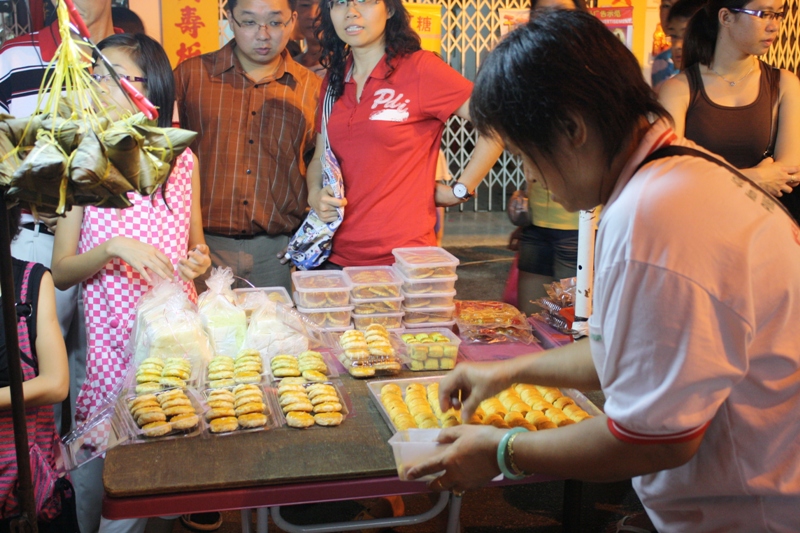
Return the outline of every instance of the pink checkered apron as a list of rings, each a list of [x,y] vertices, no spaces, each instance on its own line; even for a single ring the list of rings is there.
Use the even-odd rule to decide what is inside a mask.
[[[137,271],[117,257],[92,277],[83,282],[83,294],[87,341],[86,379],[78,395],[76,409],[76,422],[86,421],[116,390],[127,372],[130,355],[124,352],[131,332],[139,299],[150,287]],[[178,159],[168,181],[166,193],[166,205],[160,189],[150,197],[144,197],[134,191],[127,194],[133,206],[123,209],[85,207],[78,252],[83,253],[116,236],[123,236],[153,245],[170,258],[176,269],[178,261],[187,255],[191,208],[191,179],[194,165],[191,152],[188,148]],[[192,300],[196,301],[196,293],[193,282],[183,282],[184,289]]]

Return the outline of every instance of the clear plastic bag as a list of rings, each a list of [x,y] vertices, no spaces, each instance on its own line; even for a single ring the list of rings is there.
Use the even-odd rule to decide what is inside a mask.
[[[309,339],[301,330],[286,323],[281,317],[286,316],[285,308],[279,317],[278,307],[286,307],[273,301],[265,300],[260,308],[251,315],[250,324],[247,330],[244,348],[259,350],[263,359],[268,359],[276,355],[301,353],[309,349]]]
[[[143,295],[137,307],[136,318],[128,349],[134,354],[133,362],[137,365],[150,356],[165,359],[171,357],[182,357],[190,360],[194,369],[209,361],[213,356],[213,350],[208,337],[203,329],[202,320],[195,307],[183,290],[182,285],[176,282],[165,282],[159,284]]]
[[[231,288],[234,282],[234,276],[230,268],[215,268],[206,281],[208,290],[200,296],[198,304],[204,327],[210,338],[216,354],[232,357],[236,356],[244,343],[247,330],[247,316],[245,310],[238,307],[234,304],[235,296]]]
[[[535,340],[532,334],[531,328],[523,314],[513,306],[502,302],[478,301],[463,300],[465,301],[456,301],[456,320],[460,335],[465,343],[478,343],[489,344],[501,342],[518,342],[526,344],[533,344]]]

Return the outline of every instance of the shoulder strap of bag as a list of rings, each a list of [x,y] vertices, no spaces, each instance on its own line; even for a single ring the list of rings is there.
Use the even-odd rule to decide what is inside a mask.
[[[767,78],[769,86],[770,102],[771,115],[769,144],[764,153],[764,157],[773,157],[776,143],[778,127],[778,105],[780,86],[780,70],[766,65],[765,74]]]
[[[728,170],[740,179],[747,182],[759,190],[787,215],[793,223],[797,224],[794,218],[784,206],[773,196],[765,190],[757,183],[739,171],[739,170],[728,163],[708,153],[692,148],[681,146],[670,145],[659,149],[648,155],[637,167],[634,173],[638,172],[641,168],[652,161],[664,158],[676,156],[684,156],[699,157],[718,165]]]
[[[18,298],[15,305],[18,323],[18,336],[20,340],[27,337],[29,345],[30,359],[25,351],[20,345],[20,357],[24,359],[34,370],[38,376],[38,362],[35,349],[35,332],[29,322],[33,317],[33,303],[28,301],[28,291],[30,284],[31,274],[37,263],[27,262],[25,268],[19,287],[19,291]]]

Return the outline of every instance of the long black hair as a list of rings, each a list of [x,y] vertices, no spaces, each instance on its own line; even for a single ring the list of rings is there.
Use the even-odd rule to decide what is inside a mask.
[[[344,92],[345,65],[350,51],[348,47],[337,35],[330,16],[330,4],[328,0],[322,0],[318,27],[316,31],[317,36],[323,48],[320,62],[329,72],[329,83],[332,89],[334,99],[338,99]],[[421,50],[420,36],[410,27],[410,17],[401,0],[376,0],[385,3],[387,12],[393,14],[387,20],[384,34],[385,40],[386,63],[390,71],[389,76],[394,68],[393,61],[396,57],[400,57]]]
[[[107,48],[122,48],[128,50],[132,59],[142,72],[147,81],[143,83],[145,95],[153,105],[157,107],[159,113],[158,122],[158,127],[171,127],[175,98],[175,84],[174,77],[167,54],[158,42],[144,34],[118,34],[112,35],[101,41],[97,46],[100,50]]]
[[[729,9],[737,9],[742,8],[751,0],[710,0],[703,8],[696,12],[689,22],[684,39],[682,57],[683,69],[698,63],[709,67],[713,61],[719,29],[719,11],[724,8]]]
[[[643,79],[641,69],[634,55],[594,16],[582,11],[548,10],[531,19],[529,23],[509,33],[485,59],[478,73],[470,104],[471,120],[481,134],[496,135],[511,142],[529,155],[537,151],[552,156],[559,140],[569,133],[571,123],[567,117],[576,113],[601,132],[604,150],[609,165],[644,117],[669,117],[668,113],[658,102],[656,95]]]

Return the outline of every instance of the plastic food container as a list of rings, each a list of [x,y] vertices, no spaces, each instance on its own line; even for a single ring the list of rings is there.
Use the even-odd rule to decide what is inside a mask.
[[[204,410],[201,406],[196,392],[192,389],[185,389],[180,393],[176,393],[177,389],[173,389],[154,394],[159,407],[144,408],[150,410],[157,409],[155,415],[161,414],[166,420],[161,421],[167,423],[169,429],[165,429],[166,433],[160,434],[149,434],[144,423],[140,428],[131,411],[131,403],[135,401],[138,396],[130,394],[124,396],[120,400],[119,410],[124,411],[124,418],[129,430],[131,439],[127,442],[141,442],[170,437],[184,437],[197,435],[205,428],[205,422],[202,415]],[[183,400],[189,400],[189,405],[172,406],[165,402],[179,398]],[[196,416],[187,420],[176,419],[180,414]],[[175,409],[182,409],[179,413],[171,411]]]
[[[456,291],[454,290],[449,292],[441,293],[411,294],[407,294],[402,290],[404,300],[403,305],[406,310],[422,308],[430,308],[449,307],[454,306],[454,299],[456,295]]]
[[[255,288],[235,289],[233,290],[236,300],[236,305],[245,311],[248,321],[253,311],[261,307],[265,300],[290,306],[294,305],[291,298],[285,288],[281,287],[268,287],[264,288]]]
[[[295,302],[299,308],[333,308],[347,306],[349,302],[350,292],[353,287],[342,271],[297,271],[292,273],[292,278],[295,289]]]
[[[378,350],[370,349],[385,343],[380,339],[367,342],[365,336],[360,332],[351,335],[350,342],[365,343],[368,348],[358,347],[352,347],[348,350],[347,342],[340,338],[341,349],[337,354],[341,363],[347,370],[350,375],[357,378],[370,378],[376,376],[391,376],[399,373],[405,360],[403,356],[404,350],[404,345],[395,334],[389,333],[385,340],[389,341],[390,349],[382,347]]]
[[[351,302],[354,306],[353,313],[357,315],[369,315],[387,313],[393,313],[400,312],[403,301],[403,296],[393,298],[359,299],[355,298],[351,298]]]
[[[352,408],[349,396],[343,391],[341,382],[338,380],[331,380],[324,383],[331,386],[335,389],[335,393],[338,398],[338,402],[341,406],[340,410],[335,412],[342,414],[342,424],[350,413]],[[306,428],[299,428],[287,425],[287,427],[294,429],[309,429],[317,427],[329,427],[337,425],[326,424],[322,424],[315,422],[315,424]],[[276,382],[274,385],[276,404],[280,407],[281,397],[277,392],[280,386],[280,382]],[[279,408],[277,412],[280,417],[282,426],[286,421],[286,416],[289,411],[284,412],[283,408]],[[310,387],[313,383],[306,383],[304,386],[307,396]],[[318,413],[312,412],[308,413],[313,416]],[[314,399],[308,399],[313,405]],[[284,394],[295,394],[294,391]],[[331,411],[322,411],[326,413]]]
[[[213,420],[207,420],[210,412],[219,406],[213,407],[209,405],[213,391],[218,391],[219,389],[211,389],[203,391],[203,417],[205,424],[205,432],[211,436],[219,436],[233,433],[262,431],[280,427],[284,421],[280,413],[274,391],[270,388],[267,388],[262,385],[258,385],[258,390],[262,396],[263,410],[250,413],[244,413],[234,416],[238,423],[236,428],[231,427],[229,430],[213,432],[211,430]],[[266,418],[266,423],[262,425],[254,425],[250,427],[255,422],[247,414],[263,414]],[[236,387],[231,387],[226,389],[235,395],[234,404],[240,398],[245,396],[245,393],[238,393]],[[235,415],[241,406],[237,407],[233,407]]]
[[[412,371],[447,370],[454,368],[461,342],[460,338],[451,331],[443,328],[407,330],[408,332],[400,336],[407,348],[408,366]]]
[[[330,379],[336,378],[339,375],[335,365],[334,359],[336,358],[336,354],[331,353],[331,349],[323,349],[319,350],[310,350],[319,353],[326,368],[323,372],[321,368],[317,370]],[[270,375],[272,381],[278,381],[288,376],[275,376],[274,372],[272,369],[272,360],[274,357],[265,362],[265,366]],[[298,377],[301,375],[299,372],[295,375],[291,375],[291,377]],[[291,354],[291,356],[297,359],[297,354]],[[299,360],[298,360],[297,367],[299,371]],[[285,356],[290,354],[281,354]]]
[[[413,328],[413,324],[426,324],[446,322],[454,319],[455,315],[455,306],[450,306],[446,307],[438,307],[418,308],[412,309],[404,308],[405,314],[404,321],[407,328],[410,324]]]
[[[351,322],[351,316],[354,306],[352,305],[342,307],[314,309],[316,308],[305,308],[298,305],[297,310],[308,318],[314,324],[324,329],[348,327]]]
[[[356,329],[365,330],[370,324],[378,324],[382,325],[388,329],[397,329],[402,327],[403,315],[402,310],[401,312],[364,315],[353,315],[353,321]]]
[[[402,280],[393,268],[388,266],[376,266],[372,267],[345,267],[343,271],[352,285],[352,289],[351,293],[353,298],[362,299],[395,298],[400,296],[400,287]]]
[[[442,248],[436,247],[417,247],[413,248],[396,248],[392,252],[396,260],[395,266],[407,279],[425,279],[448,278],[456,276],[456,268],[459,263],[457,258]]]
[[[401,292],[406,297],[415,295],[448,293],[455,290],[455,284],[458,278],[454,276],[446,278],[409,279],[398,268],[397,272],[402,281]]]
[[[444,328],[452,330],[456,323],[455,319],[447,321],[439,322],[415,323],[411,324],[403,321],[403,325],[406,329],[406,332],[412,332],[418,329],[437,328]]]
[[[397,432],[388,441],[392,448],[397,468],[399,480],[407,481],[407,471],[444,450],[449,444],[441,444],[436,441],[441,429],[431,429],[421,430],[417,429]],[[418,478],[418,481],[432,481],[443,473],[439,472]]]

